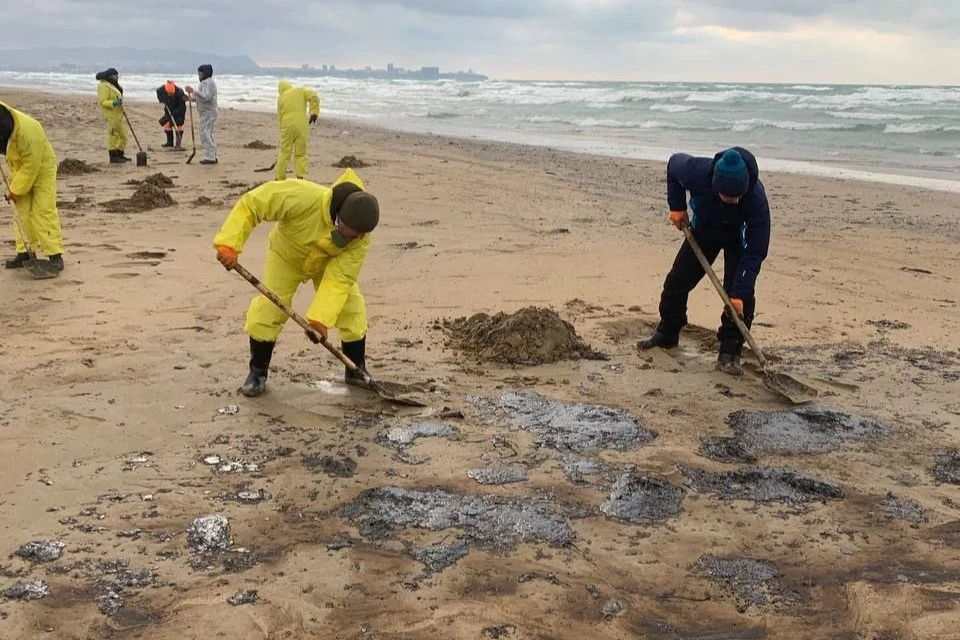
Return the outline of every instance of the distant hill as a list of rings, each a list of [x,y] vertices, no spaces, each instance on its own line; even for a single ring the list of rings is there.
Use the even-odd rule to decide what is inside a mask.
[[[138,49],[126,47],[103,48],[87,47],[43,47],[39,48],[8,50],[0,49],[0,70],[19,71],[59,71],[73,73],[91,73],[110,67],[116,67],[121,73],[182,73],[188,70],[195,70],[199,64],[208,63],[213,65],[215,74],[238,73],[255,73],[261,70],[254,60],[247,56],[223,56],[193,51],[166,49]]]

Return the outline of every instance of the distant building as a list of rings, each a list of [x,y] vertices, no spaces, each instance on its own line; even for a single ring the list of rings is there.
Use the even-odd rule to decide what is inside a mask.
[[[440,72],[439,67],[422,67],[420,71],[420,77],[423,79],[440,79]]]

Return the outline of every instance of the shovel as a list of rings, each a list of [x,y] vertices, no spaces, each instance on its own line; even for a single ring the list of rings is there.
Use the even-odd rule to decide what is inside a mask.
[[[364,383],[381,397],[396,403],[412,406],[428,406],[425,402],[411,395],[414,390],[404,385],[376,380],[363,370],[355,365],[343,352],[321,336],[316,331],[306,320],[286,304],[257,278],[238,263],[234,268],[238,273],[305,330],[308,337],[314,344],[320,344],[341,361],[350,372],[360,374]]]
[[[776,372],[767,368],[767,360],[733,305],[723,286],[697,242],[689,225],[683,225],[683,231],[686,239],[718,293],[723,300],[736,325],[758,359],[763,384],[766,388],[784,398],[793,404],[803,404],[811,401],[819,396],[819,391],[781,372]]]
[[[136,156],[136,166],[141,167],[147,166],[147,154],[143,150],[139,142],[138,138],[126,113],[125,109],[121,104],[121,110],[134,138],[139,150]]]
[[[58,277],[59,271],[47,260],[39,260],[36,255],[31,245],[20,218],[15,203],[11,202],[10,203],[13,214],[13,220],[24,243],[28,257],[27,261],[23,263],[23,267],[36,279],[49,279]],[[5,172],[0,167],[0,172],[6,192],[10,190],[8,180]]]
[[[196,146],[195,135],[194,123],[192,115],[192,103],[189,96],[187,100],[191,134],[192,146],[192,151],[186,161],[186,164],[190,164],[194,158],[196,154],[197,150]]]
[[[164,108],[169,119],[172,132],[174,133],[175,141],[175,146],[170,150],[179,151],[185,151],[181,144],[183,133],[178,127],[171,110],[165,102],[164,104]]]

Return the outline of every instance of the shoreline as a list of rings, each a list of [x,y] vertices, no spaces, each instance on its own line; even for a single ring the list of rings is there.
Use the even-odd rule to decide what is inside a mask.
[[[639,145],[630,150],[625,150],[600,138],[587,138],[583,139],[559,135],[539,135],[527,133],[512,133],[509,139],[503,138],[497,130],[478,127],[465,127],[449,126],[439,121],[387,120],[340,114],[325,117],[321,106],[321,122],[348,124],[352,126],[377,128],[384,131],[468,141],[481,141],[547,149],[596,158],[610,158],[665,163],[670,154],[681,149]],[[800,160],[786,159],[756,155],[763,173],[780,173],[821,178],[910,187],[945,193],[960,194],[960,174],[956,180],[935,177],[936,173],[919,169],[903,168],[903,173],[891,173],[870,170],[854,163],[844,163],[845,167]],[[95,94],[95,90],[58,91],[15,85],[0,85],[0,89],[45,95],[82,96]],[[252,113],[276,113],[273,109],[250,104],[221,103],[220,111],[227,109]],[[686,146],[682,150],[697,155],[713,155],[716,150]],[[150,100],[130,99],[131,104],[154,105]]]

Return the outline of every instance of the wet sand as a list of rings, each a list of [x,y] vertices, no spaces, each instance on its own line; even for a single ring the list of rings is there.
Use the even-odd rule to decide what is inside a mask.
[[[771,252],[759,280],[755,336],[780,369],[809,380],[824,396],[800,414],[758,413],[787,411],[752,373],[739,380],[713,371],[720,302],[706,281],[690,298],[690,326],[677,351],[637,354],[634,344],[655,323],[659,289],[682,238],[667,222],[662,165],[503,144],[397,133],[324,118],[310,131],[310,179],[329,184],[342,170],[331,165],[350,153],[372,165],[358,172],[382,203],[382,222],[360,279],[370,311],[369,365],[381,379],[430,387],[428,408],[399,407],[341,383],[341,365],[290,324],[276,348],[267,397],[251,400],[237,394],[249,359],[241,324],[254,288],[216,263],[210,241],[238,194],[270,177],[275,151],[245,148],[254,140],[277,144],[274,115],[222,109],[217,127],[221,165],[185,165],[186,153],[162,150],[158,104],[128,105],[150,166],[108,165],[95,98],[1,90],[2,99],[42,120],[60,159],[81,159],[98,171],[59,179],[67,267],[59,279],[34,282],[25,272],[2,271],[0,417],[2,589],[36,580],[34,600],[0,599],[0,637],[7,638],[533,639],[960,639],[960,486],[960,319],[957,274],[960,196],[902,187],[763,173],[775,216]],[[527,367],[485,362],[447,347],[449,320],[528,307],[552,307],[602,359],[576,359]],[[170,207],[118,206],[156,172]],[[255,231],[240,261],[259,275],[268,227]],[[294,304],[303,311],[311,294],[304,286]],[[64,543],[24,548],[33,540]]]

